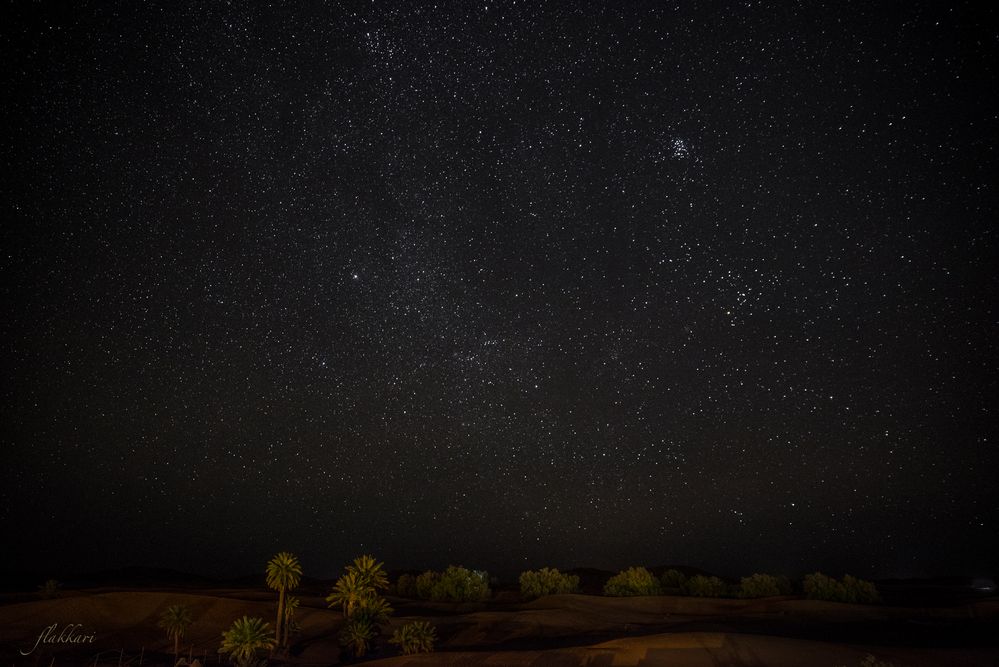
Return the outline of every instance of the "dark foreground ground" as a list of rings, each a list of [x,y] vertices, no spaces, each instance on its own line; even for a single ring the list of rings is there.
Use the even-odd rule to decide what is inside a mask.
[[[896,666],[973,665],[999,667],[999,597],[936,600],[933,606],[921,606],[908,598],[906,606],[861,606],[787,598],[724,600],[675,597],[609,598],[586,595],[559,595],[523,604],[507,593],[488,603],[458,605],[389,598],[396,611],[384,634],[412,619],[429,620],[439,629],[438,652],[429,656],[401,656],[382,639],[365,664],[381,666],[424,665],[614,666],[695,665],[772,666],[859,666],[868,654]],[[274,593],[256,588],[165,588],[157,590],[121,590],[105,587],[63,593],[58,599],[44,600],[8,595],[0,607],[0,665],[172,665],[172,644],[157,626],[159,615],[170,604],[186,604],[192,609],[194,622],[182,643],[182,653],[212,665],[220,665],[217,650],[222,631],[241,615],[258,616],[272,622],[276,609]],[[342,615],[327,608],[320,595],[305,595],[299,617],[302,628],[284,665],[336,665],[341,659],[335,637]],[[81,624],[81,633],[95,637],[91,643],[42,645],[25,655],[50,624]]]

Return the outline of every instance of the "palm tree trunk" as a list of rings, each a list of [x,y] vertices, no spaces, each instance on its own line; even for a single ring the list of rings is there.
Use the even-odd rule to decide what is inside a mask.
[[[281,644],[285,599],[286,592],[284,587],[279,589],[279,603],[275,634],[277,639],[277,644],[279,648]]]
[[[179,654],[179,640],[180,634],[176,632],[174,634],[175,645],[174,646],[174,656],[175,660],[174,665],[177,662]]]

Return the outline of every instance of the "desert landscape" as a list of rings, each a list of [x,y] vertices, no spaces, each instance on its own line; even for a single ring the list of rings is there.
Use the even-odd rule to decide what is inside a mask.
[[[752,599],[697,597],[675,594],[616,597],[599,594],[595,587],[612,573],[583,571],[583,588],[589,593],[546,595],[529,601],[516,587],[500,585],[480,602],[446,602],[398,596],[399,575],[394,576],[385,598],[393,610],[360,658],[343,645],[344,611],[331,606],[324,593],[335,584],[308,579],[299,584],[294,631],[286,649],[256,652],[253,664],[313,666],[362,663],[381,666],[428,665],[608,666],[699,665],[766,666],[846,666],[999,665],[999,600],[992,591],[976,591],[953,586],[908,586],[894,581],[894,595],[905,604],[851,604],[808,599],[799,594]],[[196,578],[184,585],[175,575],[167,586],[148,581],[128,588],[111,586],[61,590],[51,599],[39,599],[37,591],[6,594],[0,607],[0,665],[173,665],[173,643],[159,623],[165,611],[176,604],[188,608],[191,621],[179,643],[179,659],[187,664],[230,664],[227,656],[218,652],[223,633],[239,617],[261,618],[273,624],[278,605],[277,595],[262,582],[215,586]],[[386,641],[394,632],[411,622],[428,622],[437,632],[432,652],[406,655]],[[92,637],[92,642],[32,645],[51,623],[81,625],[77,636]],[[924,604],[916,604],[921,590]]]
[[[999,2],[727,2],[601,1],[69,2],[10,0],[4,3],[0,208],[0,667],[324,667],[332,665],[546,667],[999,667],[999,334]]]

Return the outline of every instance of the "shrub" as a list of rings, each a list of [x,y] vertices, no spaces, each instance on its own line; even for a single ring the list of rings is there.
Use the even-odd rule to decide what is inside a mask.
[[[776,578],[778,588],[780,595],[793,595],[793,588],[791,580],[786,575],[778,575]]]
[[[846,601],[864,604],[874,604],[881,601],[880,595],[872,582],[867,581],[856,578],[850,575],[844,575],[842,582],[846,597]]]
[[[832,601],[841,601],[845,595],[840,584],[835,579],[825,575],[820,572],[816,572],[805,576],[803,583],[803,591],[808,599],[812,599]]]
[[[715,576],[707,577],[703,575],[696,575],[687,581],[683,591],[688,595],[698,597],[725,597],[728,592],[728,587],[724,581]]]
[[[604,594],[610,596],[630,596],[657,595],[661,593],[660,585],[655,576],[644,567],[632,567],[617,574],[610,578],[604,587]]]
[[[413,598],[418,597],[416,584],[417,578],[410,574],[403,574],[398,579],[396,583],[396,594],[402,597],[406,597]]]
[[[441,577],[440,573],[428,570],[421,574],[416,579],[415,584],[416,596],[421,599],[428,600],[432,598],[433,589],[439,581]]]
[[[743,598],[760,598],[777,596],[781,594],[777,579],[776,577],[770,575],[757,573],[749,577],[742,577],[738,592],[738,597]]]
[[[879,602],[880,597],[874,585],[870,582],[847,575],[840,582],[819,572],[805,576],[803,584],[804,592],[807,598],[812,599],[839,602],[871,604]]]
[[[686,575],[675,569],[671,569],[662,574],[661,581],[662,588],[667,589],[682,589],[687,579]]]
[[[472,571],[460,566],[450,566],[447,570],[439,575],[439,579],[433,585],[430,596],[433,601],[469,602],[480,601],[489,597],[491,593],[488,583],[488,573],[481,571]]]
[[[525,599],[533,599],[546,595],[566,593],[576,593],[579,589],[579,576],[560,573],[558,569],[544,568],[537,571],[524,571],[519,578],[521,596]]]
[[[429,622],[417,621],[405,625],[401,628],[396,630],[388,643],[398,644],[402,652],[407,655],[421,653],[429,653],[433,652],[436,639],[436,629]]]

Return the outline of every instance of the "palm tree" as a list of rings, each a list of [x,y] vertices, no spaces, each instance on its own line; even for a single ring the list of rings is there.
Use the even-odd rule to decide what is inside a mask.
[[[398,644],[404,655],[433,652],[434,644],[437,638],[435,627],[428,622],[416,621],[405,625],[395,631],[388,643]]]
[[[257,655],[259,650],[269,650],[274,648],[276,641],[268,623],[257,617],[251,618],[244,615],[241,619],[235,620],[229,630],[223,633],[223,641],[218,653],[228,653],[232,662],[241,667],[247,667],[257,663]]]
[[[285,644],[287,645],[291,632],[298,632],[300,628],[296,622],[295,616],[301,602],[298,597],[289,595],[286,600],[284,610],[284,616],[282,620],[285,639]]]
[[[44,599],[50,599],[57,596],[61,585],[56,579],[48,579],[38,587],[39,595]]]
[[[394,611],[385,599],[377,594],[372,593],[363,599],[353,611],[350,618],[361,618],[369,620],[375,624],[386,623],[390,615]]]
[[[347,566],[347,572],[356,572],[359,577],[371,588],[376,591],[388,589],[389,585],[387,576],[384,570],[384,564],[375,560],[371,555],[363,555],[356,558],[352,565]]]
[[[338,579],[331,593],[325,598],[330,607],[338,605],[342,606],[344,614],[347,618],[361,607],[370,606],[378,596],[378,591],[388,589],[388,578],[384,570],[384,564],[376,561],[371,555],[363,555],[356,558],[353,563],[347,566],[345,574]]]
[[[349,570],[337,580],[332,591],[326,598],[330,608],[337,605],[342,606],[345,618],[351,616],[353,612],[366,598],[374,593],[372,589],[358,573]]]
[[[355,559],[353,563],[345,568],[345,574],[338,579],[333,589],[326,599],[330,607],[342,605],[345,622],[339,636],[341,644],[347,647],[357,657],[363,656],[378,633],[378,624],[386,622],[392,610],[385,599],[380,596],[378,592],[388,588],[388,580],[382,563],[376,561],[372,556],[364,555]]]
[[[375,635],[373,624],[370,620],[355,618],[347,621],[339,633],[340,644],[347,647],[353,653],[354,657],[363,657],[370,647]]]
[[[267,585],[271,588],[279,591],[279,603],[276,624],[276,632],[278,644],[287,644],[287,632],[282,633],[285,612],[284,610],[287,591],[296,587],[300,582],[302,574],[302,568],[296,556],[289,552],[280,552],[267,563]]]
[[[179,640],[185,633],[187,628],[191,625],[192,621],[191,611],[187,606],[181,605],[172,605],[161,614],[158,626],[166,630],[168,637],[174,639],[174,651],[175,663],[179,655]]]

